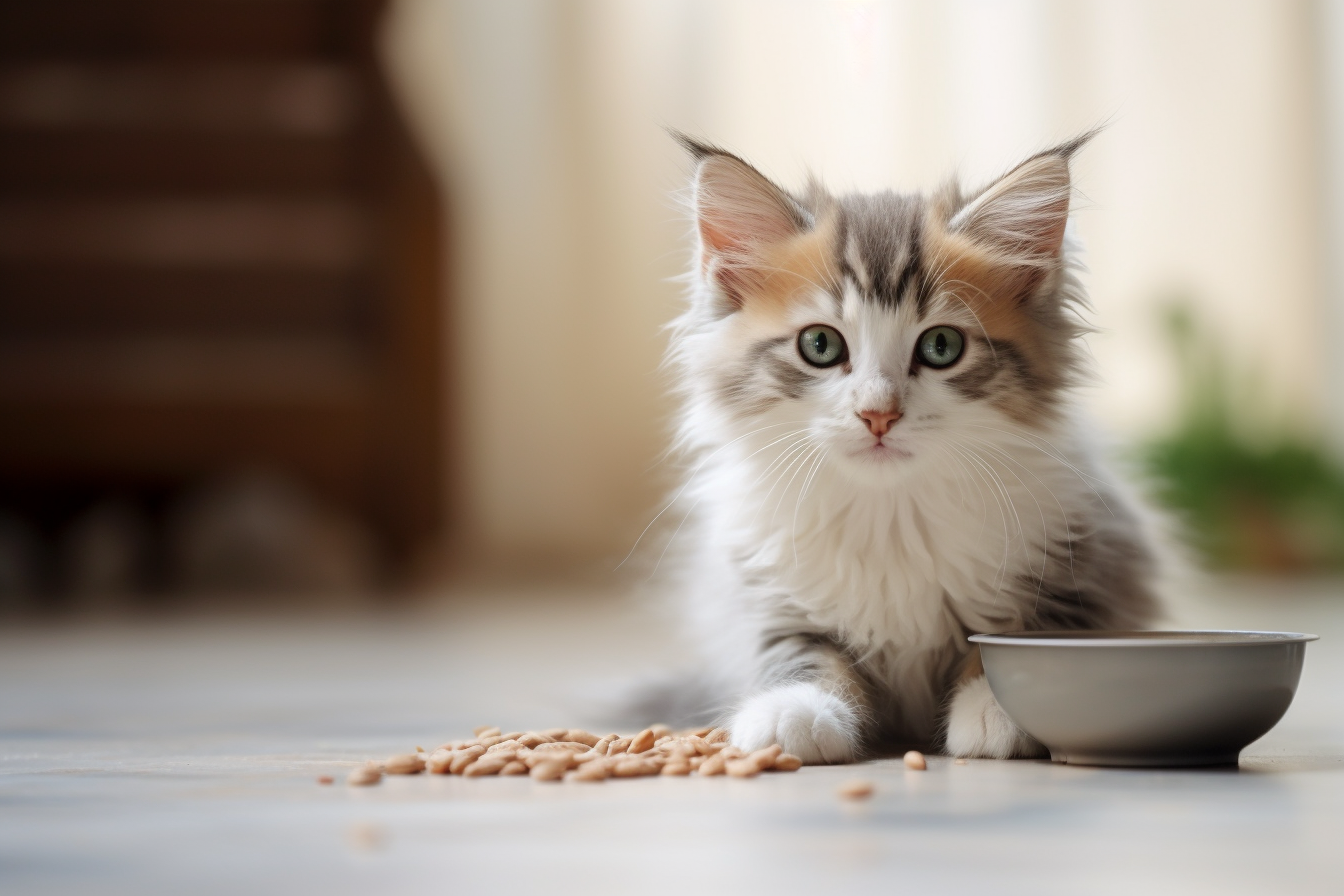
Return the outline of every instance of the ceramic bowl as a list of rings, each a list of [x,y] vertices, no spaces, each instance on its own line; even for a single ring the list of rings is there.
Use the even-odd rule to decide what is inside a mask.
[[[970,640],[979,644],[989,686],[1008,716],[1049,749],[1052,760],[1066,763],[1111,766],[1177,766],[1235,764],[1242,749],[1274,727],[1290,705],[1300,678],[1306,644],[1318,636],[1298,633],[1223,631],[1045,631],[973,635]]]

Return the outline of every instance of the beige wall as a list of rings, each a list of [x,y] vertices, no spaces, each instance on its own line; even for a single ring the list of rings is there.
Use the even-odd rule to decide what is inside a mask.
[[[670,193],[682,184],[683,162],[659,126],[675,126],[726,144],[790,185],[810,166],[837,188],[918,187],[938,181],[954,166],[971,179],[992,175],[1028,152],[1109,119],[1110,127],[1077,164],[1085,209],[1078,218],[1090,252],[1098,334],[1091,341],[1106,383],[1089,397],[1102,422],[1120,434],[1148,431],[1170,419],[1172,365],[1159,341],[1154,308],[1170,294],[1184,292],[1206,309],[1257,373],[1244,401],[1251,417],[1317,420],[1324,364],[1312,6],[1278,0],[1083,2],[868,2],[859,0],[399,0],[385,31],[387,59],[452,197],[455,313],[448,335],[463,447],[462,499],[478,546],[507,554],[622,555],[657,503],[669,408],[657,366],[663,343],[659,327],[675,313],[686,228]]]

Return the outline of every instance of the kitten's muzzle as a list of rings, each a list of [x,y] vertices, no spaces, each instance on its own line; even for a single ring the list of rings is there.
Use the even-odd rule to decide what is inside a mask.
[[[856,412],[857,416],[862,419],[869,430],[874,436],[881,438],[902,418],[903,412],[898,408],[891,408],[886,410],[865,410]]]

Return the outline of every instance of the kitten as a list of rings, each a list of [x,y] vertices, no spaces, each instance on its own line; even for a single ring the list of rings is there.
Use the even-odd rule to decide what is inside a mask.
[[[1070,159],[1091,134],[1029,158],[986,188],[968,194],[953,183],[928,194],[832,195],[816,183],[791,195],[734,154],[677,134],[695,163],[692,191],[696,236],[690,307],[674,326],[670,358],[683,392],[680,440],[693,469],[677,499],[687,517],[683,581],[735,744],[749,750],[777,742],[809,763],[844,762],[900,744],[938,746],[957,756],[1040,756],[1043,748],[1014,726],[993,699],[968,634],[1017,629],[1141,628],[1155,616],[1155,558],[1137,506],[1104,472],[1069,394],[1085,374],[1079,251],[1069,228]]]

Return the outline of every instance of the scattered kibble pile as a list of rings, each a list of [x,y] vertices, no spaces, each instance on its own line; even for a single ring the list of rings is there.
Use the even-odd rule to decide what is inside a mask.
[[[600,737],[579,729],[572,729],[503,733],[496,727],[476,728],[473,739],[449,742],[436,749],[394,756],[382,761],[372,761],[350,773],[348,783],[359,787],[378,783],[384,774],[451,774],[469,777],[500,775],[527,775],[539,781],[570,781],[593,782],[614,778],[660,775],[679,776],[687,775],[753,777],[765,771],[795,771],[803,765],[799,757],[783,752],[779,744],[749,753],[731,745],[727,729],[707,728],[676,732],[664,725],[655,725],[627,738],[611,734]]]

